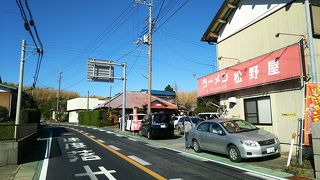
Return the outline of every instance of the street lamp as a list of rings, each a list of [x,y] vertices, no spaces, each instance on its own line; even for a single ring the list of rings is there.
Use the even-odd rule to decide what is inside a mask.
[[[219,58],[218,56],[218,60],[227,59],[232,60],[236,60],[238,65],[240,62],[241,61],[237,58],[229,57],[220,56]]]
[[[279,38],[280,35],[291,36],[293,36],[302,37],[304,44],[307,45],[308,48],[307,40],[305,35],[301,34],[286,33],[276,33],[275,36],[277,38]]]

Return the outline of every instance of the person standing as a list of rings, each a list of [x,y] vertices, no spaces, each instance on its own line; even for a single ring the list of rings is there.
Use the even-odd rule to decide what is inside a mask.
[[[185,117],[184,120],[184,127],[185,143],[185,148],[188,149],[189,149],[190,145],[190,142],[188,140],[188,136],[189,132],[192,127],[190,120],[188,117]]]

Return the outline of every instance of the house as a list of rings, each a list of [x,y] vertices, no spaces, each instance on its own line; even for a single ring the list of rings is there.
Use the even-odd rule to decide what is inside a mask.
[[[90,109],[88,110],[94,109],[92,108],[96,106],[105,101],[100,100],[97,98],[75,98],[67,101],[67,106],[68,118],[70,123],[78,123],[78,115],[79,111],[84,110]]]
[[[137,108],[141,111],[142,110],[146,111],[147,107],[147,98],[148,94],[144,92],[128,91],[126,94],[126,113],[128,114],[133,113],[133,109],[136,107]],[[151,98],[151,111],[154,112],[165,111],[174,113],[176,111],[177,107],[177,106],[171,103],[152,95]],[[122,93],[121,93],[112,98],[108,101],[106,101],[98,106],[95,107],[95,109],[103,108],[108,109],[109,107],[112,109],[122,109]]]
[[[10,119],[14,119],[15,117],[16,111],[17,93],[17,88],[15,87],[10,86],[5,84],[1,84],[0,82],[0,106],[7,108],[8,112],[8,118]]]
[[[307,13],[304,1],[300,0],[259,0],[255,1],[247,0],[225,0],[218,12],[215,16],[202,37],[202,41],[212,44],[216,44],[218,71],[198,79],[198,97],[216,96],[220,97],[220,105],[226,105],[228,114],[224,115],[229,118],[240,118],[250,122],[261,128],[273,133],[277,136],[282,144],[282,151],[289,151],[292,134],[297,132],[299,128],[299,118],[304,118],[304,85],[309,81],[312,74],[311,68],[315,68],[315,76],[319,81],[320,54],[319,1],[312,1],[311,8],[311,22],[312,34],[308,34]],[[315,65],[311,61],[309,40],[313,41],[315,53]]]
[[[162,90],[151,90],[151,95],[152,95],[159,98],[174,104],[176,104],[176,93],[170,91]],[[148,93],[148,89],[143,89],[139,92],[143,92]]]

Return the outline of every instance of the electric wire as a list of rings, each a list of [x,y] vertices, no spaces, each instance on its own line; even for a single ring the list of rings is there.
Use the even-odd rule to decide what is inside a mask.
[[[186,0],[183,4],[170,15],[164,22],[157,27],[154,31],[155,32],[159,29],[169,20],[180,10],[190,1],[188,0]]]

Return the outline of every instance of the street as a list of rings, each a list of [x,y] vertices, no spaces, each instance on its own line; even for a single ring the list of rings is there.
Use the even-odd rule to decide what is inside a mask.
[[[258,173],[254,173],[215,163],[204,158],[198,157],[184,152],[180,152],[151,144],[139,141],[135,139],[116,134],[113,132],[97,128],[91,128],[67,125],[62,126],[54,125],[47,125],[44,129],[48,142],[50,150],[45,152],[50,152],[50,158],[45,159],[44,161],[40,179],[98,179],[270,179],[271,177],[264,176]],[[48,137],[52,134],[52,138]],[[46,167],[46,160],[48,163]]]

